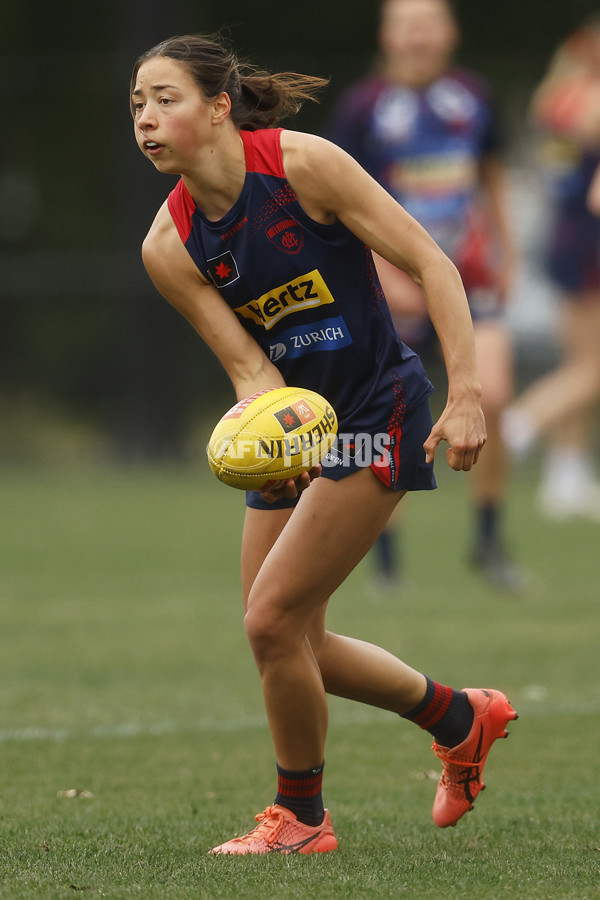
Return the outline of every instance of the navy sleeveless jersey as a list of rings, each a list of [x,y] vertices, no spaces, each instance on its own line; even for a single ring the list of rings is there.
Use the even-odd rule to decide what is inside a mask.
[[[285,175],[280,144],[281,128],[255,131],[242,131],[247,171],[244,186],[236,203],[220,221],[210,221],[197,206],[181,179],[168,197],[168,206],[181,239],[201,273],[212,282],[289,384],[317,391],[334,404],[342,431],[369,431],[401,426],[406,411],[433,390],[418,357],[397,338],[369,249],[341,223],[323,225],[310,218],[301,207]]]

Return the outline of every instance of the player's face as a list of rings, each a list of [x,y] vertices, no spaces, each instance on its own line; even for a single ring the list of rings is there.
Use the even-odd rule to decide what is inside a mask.
[[[161,172],[180,174],[197,164],[199,151],[210,137],[212,106],[204,97],[185,66],[177,61],[162,57],[154,57],[140,67],[132,94],[135,138],[141,150]]]
[[[443,0],[389,0],[384,6],[379,38],[380,46],[384,54],[389,72],[394,78],[415,87],[429,83],[439,76],[447,66],[458,42],[458,31],[451,14]]]

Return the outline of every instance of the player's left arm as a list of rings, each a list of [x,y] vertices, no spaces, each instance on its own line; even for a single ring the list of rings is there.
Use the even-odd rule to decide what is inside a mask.
[[[447,405],[424,446],[429,460],[433,459],[437,445],[444,439],[450,444],[447,454],[449,464],[456,470],[469,470],[476,461],[486,438],[485,425],[480,403],[481,389],[477,370],[471,317],[463,286],[456,268],[429,235],[401,206],[344,151],[320,137],[285,131],[282,144],[286,174],[307,214],[326,224],[339,219],[364,243],[389,262],[405,271],[423,289],[429,314],[438,336],[444,356],[449,386]]]
[[[501,298],[505,301],[510,295],[516,275],[518,257],[508,213],[508,191],[505,165],[500,156],[494,153],[488,153],[480,160],[480,185],[493,236],[498,252],[498,262],[496,276]]]

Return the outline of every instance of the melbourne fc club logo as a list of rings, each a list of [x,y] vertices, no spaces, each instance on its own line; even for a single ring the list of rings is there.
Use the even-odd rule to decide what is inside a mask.
[[[303,246],[304,240],[304,235],[301,227],[295,219],[286,217],[268,225],[266,229],[266,234],[269,240],[279,249],[289,254],[295,254],[299,253]]]

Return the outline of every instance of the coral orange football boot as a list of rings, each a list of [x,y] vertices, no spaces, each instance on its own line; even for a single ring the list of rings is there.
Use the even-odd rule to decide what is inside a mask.
[[[217,855],[282,853],[286,854],[297,853],[307,854],[331,851],[337,849],[337,842],[333,830],[329,811],[325,810],[323,821],[318,827],[308,826],[300,822],[292,811],[279,805],[272,805],[254,817],[260,823],[248,834],[231,840],[214,848],[210,854]]]
[[[432,813],[434,821],[439,827],[454,826],[461,817],[472,808],[478,793],[485,788],[481,777],[488,753],[496,739],[507,737],[506,724],[518,718],[504,694],[496,690],[464,689],[474,712],[474,721],[468,736],[463,742],[451,749],[443,747],[434,741],[432,748],[443,764],[443,770],[438,786]]]

